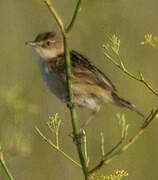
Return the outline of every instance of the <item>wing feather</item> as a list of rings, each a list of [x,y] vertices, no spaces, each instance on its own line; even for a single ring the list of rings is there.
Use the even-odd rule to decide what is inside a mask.
[[[111,80],[101,71],[95,66],[84,56],[77,52],[73,50],[69,53],[71,54],[72,66],[72,71],[74,75],[76,74],[79,79],[80,77],[82,81],[86,81],[93,84],[97,84],[102,87],[106,89],[106,90],[110,90],[115,92],[117,91]]]
[[[115,87],[109,78],[101,71],[95,66],[84,56],[77,52],[73,50],[69,52],[70,53],[72,65],[72,83],[75,84],[86,84],[86,83],[90,85],[97,85],[100,87],[113,92],[116,92],[116,88]],[[51,65],[51,69],[59,75],[64,82],[66,82],[65,64],[64,55],[64,53],[54,60],[50,61]]]

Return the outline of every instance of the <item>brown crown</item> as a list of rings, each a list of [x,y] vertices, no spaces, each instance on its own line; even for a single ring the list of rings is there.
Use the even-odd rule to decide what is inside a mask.
[[[35,43],[36,42],[44,41],[48,39],[52,39],[56,36],[55,32],[48,32],[44,33],[41,33],[38,35],[37,36],[35,39]]]

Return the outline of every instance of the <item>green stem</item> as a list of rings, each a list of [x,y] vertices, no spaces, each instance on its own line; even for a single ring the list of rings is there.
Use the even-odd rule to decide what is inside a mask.
[[[70,23],[66,29],[67,32],[71,31],[72,28],[74,24],[78,13],[80,9],[81,1],[83,0],[78,0],[77,5],[76,3],[76,7],[71,20]]]
[[[14,180],[14,179],[9,169],[6,164],[6,162],[5,162],[3,153],[1,149],[1,145],[0,148],[0,163],[4,170],[9,180]]]
[[[65,55],[66,70],[67,84],[69,99],[69,108],[71,116],[71,120],[72,124],[73,132],[74,137],[77,138],[80,136],[80,130],[78,124],[76,111],[74,105],[74,99],[72,83],[71,76],[71,62],[69,48],[68,50],[67,38],[66,34],[63,34],[64,49]],[[83,148],[82,142],[77,142],[76,141],[76,145],[78,153],[82,167],[83,172],[85,176],[85,180],[88,180],[88,169],[86,160]],[[82,139],[80,140],[82,141]]]
[[[152,93],[158,97],[158,92],[145,80],[142,76],[142,74],[140,77],[136,76],[127,70],[124,65],[122,59],[121,61],[120,57],[118,57],[120,62],[120,64],[115,61],[108,53],[104,52],[104,55],[116,66],[123,72],[127,75],[133,79],[137,80],[138,81],[146,86],[146,88],[148,88]]]

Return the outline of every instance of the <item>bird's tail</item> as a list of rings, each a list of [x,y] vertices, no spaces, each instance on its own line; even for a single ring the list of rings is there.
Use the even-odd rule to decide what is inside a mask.
[[[145,115],[140,112],[137,110],[135,105],[119,97],[117,94],[113,93],[114,102],[118,105],[124,107],[125,107],[135,112],[142,117],[145,118]]]

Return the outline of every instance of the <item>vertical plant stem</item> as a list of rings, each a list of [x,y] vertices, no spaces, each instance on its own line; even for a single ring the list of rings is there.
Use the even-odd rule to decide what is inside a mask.
[[[55,133],[56,141],[56,145],[59,149],[59,133],[57,132]]]
[[[78,0],[77,5],[76,3],[75,11],[74,12],[71,20],[70,23],[67,28],[66,27],[67,32],[71,31],[72,28],[75,22],[77,16],[80,9],[80,7],[82,0]]]
[[[55,9],[50,1],[51,0],[43,0],[47,6],[49,10],[55,19],[58,25],[62,35],[63,39],[64,46],[65,62],[65,66],[67,82],[68,97],[69,103],[69,107],[72,125],[74,138],[75,138],[77,151],[78,153],[82,168],[85,179],[86,180],[88,180],[88,168],[87,163],[84,152],[83,145],[83,137],[81,137],[79,125],[78,126],[77,114],[75,110],[74,103],[74,98],[72,85],[71,74],[71,59],[67,41],[68,37],[68,33],[72,28],[72,27],[74,24],[78,13],[81,2],[81,0],[78,0],[76,7],[69,25],[67,29],[65,27],[63,22],[58,13]]]
[[[72,125],[74,138],[77,138],[80,136],[80,129],[78,125],[77,116],[76,111],[74,105],[74,98],[72,86],[71,75],[71,64],[70,53],[68,48],[67,39],[67,35],[65,34],[63,34],[64,49],[65,55],[66,73],[67,79],[67,83],[69,98],[69,108],[71,116]],[[76,140],[76,145],[78,153],[82,167],[83,172],[85,177],[85,180],[88,180],[88,169],[86,160],[82,145],[82,142],[78,142],[77,139]],[[82,141],[82,140],[83,139],[79,140]]]

